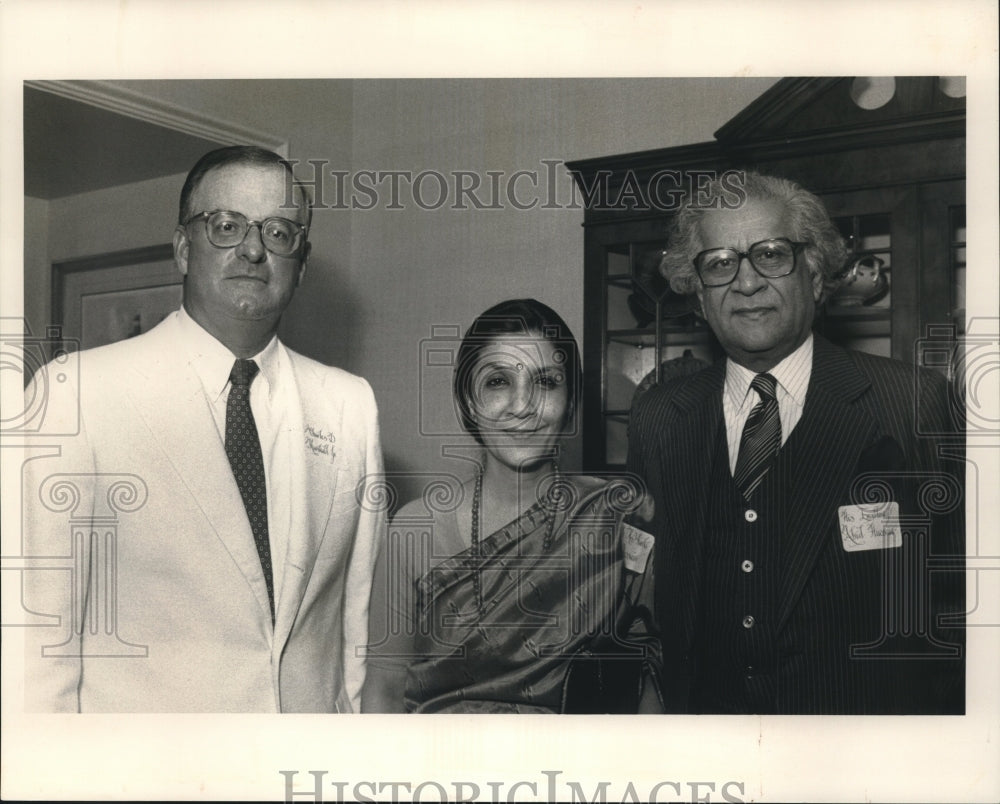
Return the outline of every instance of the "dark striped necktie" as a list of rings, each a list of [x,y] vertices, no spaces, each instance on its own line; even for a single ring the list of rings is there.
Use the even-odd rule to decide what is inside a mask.
[[[771,374],[756,374],[750,385],[760,396],[760,400],[752,410],[745,424],[741,439],[734,476],[734,480],[745,498],[749,498],[764,477],[774,456],[781,447],[781,426],[778,403],[776,397],[776,380]]]
[[[227,402],[226,417],[225,449],[237,483],[251,527],[266,583],[272,619],[274,622],[274,600],[273,577],[269,542],[265,477],[261,447],[249,400],[250,387],[260,368],[253,360],[236,359],[230,375],[231,387]]]

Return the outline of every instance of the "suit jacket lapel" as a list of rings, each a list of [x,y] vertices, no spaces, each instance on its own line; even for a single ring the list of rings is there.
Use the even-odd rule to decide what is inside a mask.
[[[681,607],[683,650],[687,651],[691,645],[700,609],[700,595],[707,497],[718,430],[722,419],[722,391],[725,374],[725,360],[720,360],[705,370],[689,378],[670,399],[676,414],[659,434],[660,469],[665,501],[665,527],[671,549],[667,555],[671,564],[669,576],[678,587],[671,599]]]
[[[291,369],[293,380],[285,390],[291,441],[290,447],[292,496],[292,518],[281,595],[277,608],[274,649],[280,653],[295,621],[313,570],[318,552],[324,538],[336,487],[336,455],[314,454],[306,449],[307,426],[324,431],[332,425],[330,409],[323,405],[327,392],[321,388],[308,364],[298,360],[283,344],[279,344]],[[314,443],[319,436],[312,436]]]
[[[785,624],[821,552],[826,546],[835,522],[837,509],[852,481],[862,450],[877,437],[878,427],[856,402],[869,388],[870,382],[855,366],[845,352],[817,336],[814,340],[813,366],[802,417],[792,435],[797,444],[797,460],[788,495],[784,579],[778,609],[778,629]]]
[[[185,364],[185,358],[178,352],[173,319],[169,319],[134,343],[145,352],[134,364],[135,381],[129,384],[128,393],[156,443],[172,464],[176,473],[204,514],[249,584],[262,610],[271,617],[266,585],[247,517],[234,516],[234,510],[242,510],[243,503],[222,444],[221,438],[197,376]]]

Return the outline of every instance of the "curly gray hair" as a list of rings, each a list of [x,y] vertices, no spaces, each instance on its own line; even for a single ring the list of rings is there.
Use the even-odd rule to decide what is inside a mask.
[[[707,246],[700,239],[699,221],[706,211],[719,208],[725,203],[728,209],[735,194],[741,194],[744,199],[777,200],[787,209],[794,231],[791,237],[808,243],[803,253],[810,274],[823,276],[823,290],[818,303],[823,302],[838,286],[848,255],[844,241],[819,198],[790,180],[749,171],[741,171],[722,175],[698,190],[697,205],[691,195],[686,196],[671,225],[668,244],[660,263],[660,270],[675,292],[685,295],[694,295],[701,285],[693,263],[694,257]]]

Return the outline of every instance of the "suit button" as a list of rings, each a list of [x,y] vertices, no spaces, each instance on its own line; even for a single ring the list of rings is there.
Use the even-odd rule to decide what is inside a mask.
[[[751,679],[754,674],[754,666],[749,665],[745,667],[745,675],[747,679]]]
[[[753,571],[754,565],[752,561],[748,560],[744,560],[741,564],[741,568],[744,573],[750,573]]]
[[[753,509],[749,509],[745,511],[745,520],[749,523],[753,523],[757,521],[758,517],[757,512]]]
[[[745,629],[749,629],[753,627],[755,623],[755,618],[751,615],[746,615],[742,620],[742,624]]]

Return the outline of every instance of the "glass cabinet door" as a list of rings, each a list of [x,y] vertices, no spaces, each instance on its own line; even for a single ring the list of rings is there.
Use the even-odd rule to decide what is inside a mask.
[[[956,328],[956,335],[964,335],[966,330],[966,207],[963,203],[949,207],[949,252],[951,284],[951,316]]]
[[[906,360],[911,359],[913,340],[916,336],[915,315],[918,297],[919,258],[918,245],[914,237],[917,216],[916,193],[906,188],[890,188],[824,195],[823,200],[831,216],[847,243],[849,254],[840,288],[830,295],[817,318],[816,329],[835,343],[845,347],[878,355]]]
[[[921,189],[920,234],[924,261],[921,273],[921,293],[919,313],[922,326],[916,354],[920,365],[940,371],[950,380],[963,383],[964,340],[968,327],[966,311],[966,244],[967,240],[965,182],[960,180],[931,183]]]
[[[899,187],[823,195],[827,208],[851,249],[842,287],[830,297],[818,322],[817,329],[844,347],[892,357],[912,364],[924,338],[956,338],[965,332],[965,214],[964,181],[954,180]],[[950,375],[953,370],[934,366]]]
[[[665,243],[666,223],[640,222],[608,228],[614,229],[600,245],[601,284],[600,332],[587,331],[584,345],[585,361],[597,361],[601,368],[598,388],[585,383],[584,396],[584,460],[589,471],[614,471],[624,467],[627,456],[627,428],[630,408],[637,394],[670,373],[697,370],[715,358],[714,340],[704,322],[696,315],[686,299],[672,292],[658,270]]]

